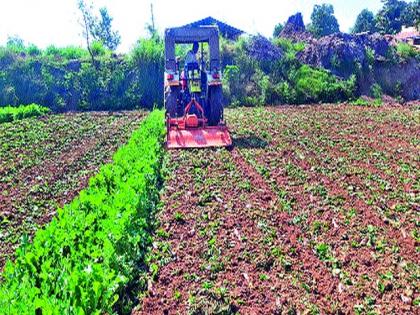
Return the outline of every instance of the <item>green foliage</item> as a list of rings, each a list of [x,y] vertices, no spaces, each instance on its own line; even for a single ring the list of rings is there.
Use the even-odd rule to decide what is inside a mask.
[[[395,34],[401,31],[402,27],[404,23],[403,19],[403,15],[407,7],[407,3],[405,1],[395,0],[382,0],[383,6],[376,16],[376,26],[379,31],[384,34]]]
[[[153,225],[153,218],[159,198],[160,175],[161,161],[163,152],[162,143],[165,131],[163,111],[154,111],[133,134],[127,145],[120,148],[114,156],[113,163],[103,166],[98,175],[92,178],[87,189],[83,190],[73,202],[58,211],[58,216],[48,225],[36,233],[32,243],[25,240],[17,252],[16,263],[8,262],[2,275],[4,280],[0,287],[0,314],[111,314],[128,311],[122,307],[130,307],[125,288],[142,285],[138,281],[141,270],[140,266],[145,264],[145,255],[152,241],[151,232]]]
[[[50,113],[50,109],[36,104],[30,104],[28,105],[21,105],[17,107],[8,106],[0,107],[0,123],[9,122],[26,118],[40,116]]]
[[[25,45],[23,39],[18,36],[9,36],[7,40],[6,46],[10,49],[15,52],[20,52],[24,49]]]
[[[157,87],[163,79],[160,61],[148,59],[144,63],[154,63],[148,70],[141,67],[129,57],[116,57],[98,41],[92,44],[92,50],[97,59],[93,67],[88,50],[76,47],[58,48],[54,46],[50,46],[45,50],[33,56],[24,52],[29,49],[24,47],[22,52],[18,54],[6,47],[0,47],[0,105],[12,105],[38,103],[57,111],[84,109],[93,110],[109,110],[130,109],[142,106],[150,108],[156,103],[161,103],[160,88],[151,88],[150,82],[142,82],[141,75],[147,79],[158,78],[154,86]],[[151,71],[152,75],[146,76],[147,71]]]
[[[278,38],[273,40],[273,43],[279,47],[282,48],[285,53],[291,53],[295,55],[305,49],[305,43],[303,42],[293,42],[289,39],[285,38]]]
[[[369,9],[365,9],[361,11],[361,12],[357,17],[354,27],[352,29],[352,33],[372,32],[376,32],[375,17],[372,11],[367,10]]]
[[[319,5],[315,5],[313,11],[311,15],[311,23],[308,28],[308,29],[314,36],[319,37],[329,35],[334,33],[339,32],[339,25],[337,20],[334,14],[334,9],[333,5],[329,4],[323,4]]]
[[[41,55],[42,51],[37,46],[33,44],[30,44],[26,49],[27,54],[30,56],[37,56]]]
[[[351,75],[349,80],[340,80],[330,73],[324,70],[315,69],[306,65],[301,65],[295,56],[305,48],[304,43],[294,43],[287,39],[279,38],[272,42],[283,50],[283,55],[280,59],[267,63],[250,58],[247,54],[247,40],[242,40],[229,49],[234,65],[226,66],[223,74],[225,99],[231,104],[235,105],[239,104],[253,106],[266,104],[271,105],[316,102],[336,102],[353,98],[356,92],[356,77]]]
[[[381,86],[377,83],[376,83],[371,86],[371,91],[370,91],[372,96],[377,99],[381,99],[383,95],[383,92]]]
[[[163,101],[164,44],[161,38],[157,36],[149,39],[141,39],[127,56],[116,56],[100,42],[92,42],[90,49],[96,61],[92,63],[88,50],[76,47],[59,48],[52,46],[41,52],[35,47],[31,47],[31,54],[28,47],[23,47],[19,53],[7,47],[0,47],[0,105],[13,105],[35,103],[42,104],[55,111],[78,110],[110,110],[131,109],[139,107],[151,108],[156,104],[161,106]],[[315,102],[333,102],[354,98],[356,82],[352,74],[360,75],[362,70],[360,65],[356,65],[351,61],[342,61],[338,56],[332,60],[336,69],[348,74],[349,80],[341,80],[328,72],[302,65],[296,56],[305,49],[305,44],[301,42],[295,43],[285,38],[276,38],[271,43],[282,49],[275,59],[256,58],[249,53],[250,39],[242,38],[235,42],[221,39],[221,57],[223,73],[223,88],[226,103],[233,105],[255,105]],[[369,64],[373,66],[374,58],[373,51],[368,51]],[[185,55],[184,46],[177,50],[177,55]]]
[[[107,8],[104,7],[99,9],[100,14],[100,18],[94,26],[92,30],[92,34],[95,40],[102,42],[104,46],[111,50],[115,51],[121,42],[121,37],[118,31],[112,30],[112,24],[113,18],[109,14]]]
[[[414,58],[420,55],[420,54],[416,48],[411,45],[407,43],[398,43],[398,46],[397,44],[396,48],[397,53],[403,61],[408,60],[406,59]]]
[[[354,93],[356,83],[356,79],[353,75],[348,81],[340,81],[334,76],[324,70],[312,68],[306,65],[302,65],[296,72],[293,77],[296,86],[297,100],[298,103],[313,102],[335,102],[351,98]]]
[[[84,0],[78,0],[78,8],[82,16],[81,24],[83,27],[83,35],[86,39],[87,44],[89,48],[92,40],[97,42],[101,42],[107,49],[114,51],[118,47],[121,42],[121,37],[118,31],[112,30],[112,24],[113,18],[109,14],[107,8],[104,7],[99,9],[100,17],[97,17],[93,12],[93,7]]]
[[[351,102],[350,104],[355,106],[368,107],[378,107],[382,105],[382,101],[381,98],[378,98],[372,101],[368,101],[362,98],[358,98],[357,100]]]
[[[284,27],[285,26],[281,23],[279,23],[275,25],[273,32],[273,37],[275,38],[279,37],[279,36],[282,31]]]
[[[53,45],[51,45],[47,47],[43,53],[44,56],[59,59],[69,60],[82,59],[87,59],[89,56],[87,50],[84,49],[79,47],[74,46],[70,46],[61,48],[56,47]]]
[[[366,107],[370,106],[370,102],[362,98],[358,98],[357,100],[351,102],[351,105],[358,106]]]
[[[91,48],[92,54],[95,56],[104,56],[107,54],[107,50],[105,46],[102,41],[99,41],[97,40],[92,43]]]
[[[156,103],[162,106],[163,98],[163,89],[164,81],[163,83],[164,63],[164,46],[163,41],[159,38],[153,38],[149,39],[141,39],[134,48],[130,54],[128,63],[131,68],[131,73],[135,74],[136,80],[131,87],[137,94],[141,96],[141,105],[151,104]]]
[[[416,1],[409,2],[406,7],[402,14],[402,19],[405,26],[413,26],[417,28],[419,31],[420,27],[420,0],[414,0]]]
[[[243,92],[240,75],[240,71],[238,66],[234,65],[227,65],[224,70],[223,75],[223,91],[226,98],[229,99],[233,106],[240,103],[241,98],[245,98],[245,94]]]

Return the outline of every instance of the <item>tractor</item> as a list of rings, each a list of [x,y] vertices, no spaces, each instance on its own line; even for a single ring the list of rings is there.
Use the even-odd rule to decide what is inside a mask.
[[[166,145],[168,149],[189,148],[222,147],[228,147],[233,144],[228,129],[223,120],[223,102],[220,55],[219,50],[219,32],[217,26],[206,26],[204,27],[186,27],[170,28],[165,30],[165,62],[164,85],[164,101],[166,112],[167,138]],[[182,63],[180,58],[176,56],[176,44],[190,44],[197,48],[201,47],[200,59],[193,58]],[[205,60],[204,48],[208,50],[209,60]]]

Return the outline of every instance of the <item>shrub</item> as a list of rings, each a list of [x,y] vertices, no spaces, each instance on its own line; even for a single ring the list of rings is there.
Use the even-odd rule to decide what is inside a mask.
[[[89,57],[88,51],[84,49],[79,47],[71,46],[70,46],[60,49],[60,56],[61,56],[65,59],[70,60],[81,59],[85,59]]]
[[[3,273],[4,282],[0,285],[0,314],[110,314],[115,312],[123,312],[122,305],[126,304],[126,288],[140,285],[138,280],[147,250],[151,243],[151,231],[153,224],[153,216],[159,199],[160,171],[163,151],[162,146],[163,137],[165,132],[163,111],[154,111],[149,116],[133,134],[128,143],[117,151],[113,158],[113,163],[103,166],[98,174],[90,180],[89,187],[81,192],[73,202],[58,211],[58,215],[49,225],[37,232],[31,244],[25,240],[18,250],[15,263],[8,262]]]
[[[301,52],[305,49],[305,43],[303,42],[293,42],[289,39],[285,38],[277,38],[273,40],[273,43],[279,47],[284,51],[287,53],[287,52],[291,52],[295,54]]]
[[[418,56],[419,54],[419,53],[416,49],[416,48],[411,45],[407,43],[399,43],[396,47],[397,53],[400,57],[402,60],[406,60],[410,58],[414,58]]]
[[[34,56],[38,56],[42,54],[42,51],[35,45],[32,44],[27,47],[26,51],[28,55],[33,57]]]
[[[357,100],[351,102],[350,104],[355,106],[368,107],[378,107],[382,105],[382,103],[381,99],[376,99],[371,102],[368,101],[362,98],[358,98]]]
[[[381,86],[377,83],[376,83],[371,86],[371,90],[370,91],[372,96],[376,99],[381,99],[383,95],[383,92]]]
[[[91,50],[93,55],[96,56],[104,56],[108,53],[110,53],[110,52],[104,45],[101,41],[94,41],[91,46]]]
[[[152,39],[144,39],[140,40],[131,52],[129,58],[129,64],[131,69],[128,75],[135,77],[132,88],[133,93],[139,95],[141,105],[146,108],[155,103],[161,105],[163,104],[163,93],[164,51],[163,41],[159,39],[154,38]]]
[[[44,56],[58,58],[56,57],[60,57],[60,49],[54,46],[55,45],[51,45],[47,47],[44,52]]]
[[[348,81],[339,81],[336,77],[324,70],[312,68],[306,65],[302,65],[293,76],[293,79],[295,83],[297,97],[296,101],[299,103],[314,102],[336,102],[350,98],[354,92],[356,83],[356,79],[353,75]]]
[[[39,116],[44,115],[50,112],[48,108],[34,104],[28,105],[21,105],[17,107],[8,106],[4,107],[0,107],[0,123],[9,122],[26,118]]]
[[[69,46],[61,48],[58,48],[50,44],[45,50],[43,56],[56,59],[62,59],[65,61],[79,59],[85,59],[89,58],[89,54],[86,49],[74,46]],[[95,49],[94,55],[101,55],[105,54],[106,50],[101,43],[96,44],[96,41],[93,46],[96,50]]]

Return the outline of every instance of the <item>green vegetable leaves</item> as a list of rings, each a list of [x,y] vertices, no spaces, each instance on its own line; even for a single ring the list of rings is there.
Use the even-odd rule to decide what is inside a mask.
[[[151,243],[150,233],[154,214],[159,198],[160,170],[163,151],[162,144],[165,131],[163,111],[154,111],[149,116],[133,134],[128,144],[119,149],[114,156],[113,163],[102,167],[98,175],[91,179],[89,187],[80,193],[79,197],[59,211],[59,215],[43,230],[38,231],[31,244],[25,244],[18,250],[16,262],[8,264],[3,274],[4,281],[0,288],[0,313],[17,314],[33,314],[38,311],[44,314],[86,314],[113,313],[124,304],[120,300],[126,286],[135,284],[140,272],[139,265],[143,263],[147,248]]]

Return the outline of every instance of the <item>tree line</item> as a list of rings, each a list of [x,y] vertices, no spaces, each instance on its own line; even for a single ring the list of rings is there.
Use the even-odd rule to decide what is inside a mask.
[[[378,32],[382,34],[395,34],[400,32],[403,26],[415,26],[418,30],[420,27],[420,0],[416,0],[409,2],[398,0],[382,0],[383,5],[376,15],[368,9],[362,10],[357,17],[354,25],[351,30],[352,33],[371,32]],[[311,22],[307,26],[307,30],[317,38],[339,32],[340,30],[338,21],[334,14],[334,7],[330,4],[315,5],[311,17]],[[274,27],[273,37],[278,37],[282,30],[284,25],[280,23]]]

